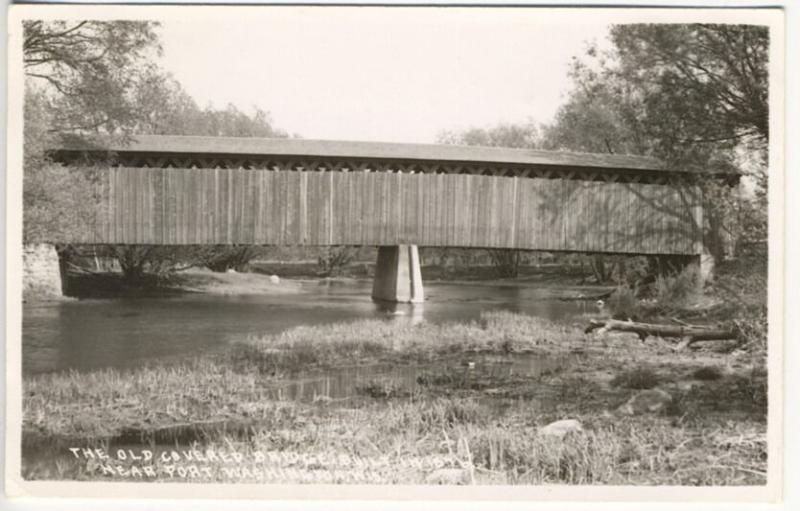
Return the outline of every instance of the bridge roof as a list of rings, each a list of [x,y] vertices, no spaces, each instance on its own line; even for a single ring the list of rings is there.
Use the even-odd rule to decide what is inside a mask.
[[[390,159],[412,161],[473,162],[482,163],[611,169],[662,171],[667,170],[661,161],[651,157],[627,155],[567,152],[475,146],[345,141],[272,138],[136,135],[128,143],[114,142],[102,147],[88,146],[78,141],[66,142],[56,151],[84,151],[101,150],[125,153],[221,155],[252,156],[295,156],[329,158]]]

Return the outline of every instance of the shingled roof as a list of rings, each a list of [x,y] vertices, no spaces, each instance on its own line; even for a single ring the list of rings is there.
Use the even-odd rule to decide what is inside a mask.
[[[391,159],[409,161],[473,162],[503,164],[659,171],[668,170],[659,159],[644,156],[586,153],[474,146],[321,140],[274,138],[136,135],[127,142],[115,142],[100,146],[89,146],[77,140],[63,143],[56,151],[111,151],[119,153],[177,154],[191,154],[241,156],[295,156],[327,158]]]

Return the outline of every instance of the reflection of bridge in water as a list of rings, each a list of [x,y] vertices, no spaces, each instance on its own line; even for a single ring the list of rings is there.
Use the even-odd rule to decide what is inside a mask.
[[[152,244],[165,245],[228,244],[333,246],[340,245],[379,245],[373,297],[394,301],[423,301],[417,245],[668,256],[705,266],[702,234],[703,216],[700,188],[693,173],[665,169],[657,159],[635,156],[569,153],[477,147],[274,139],[152,136],[136,136],[132,143],[99,148],[66,145],[53,154],[60,161],[77,166],[86,157],[110,157],[111,164],[98,181],[99,204],[81,239],[53,240],[92,244]]]

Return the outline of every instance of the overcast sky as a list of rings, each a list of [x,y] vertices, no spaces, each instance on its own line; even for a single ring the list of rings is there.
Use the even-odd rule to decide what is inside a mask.
[[[550,121],[569,87],[567,72],[571,57],[583,54],[588,40],[605,41],[608,25],[585,18],[568,22],[542,19],[541,15],[514,9],[488,11],[482,10],[427,9],[422,17],[418,11],[394,9],[353,9],[337,13],[279,10],[262,19],[248,20],[242,17],[222,19],[163,22],[161,31],[164,53],[162,63],[202,106],[212,101],[218,108],[230,103],[247,110],[255,106],[271,112],[275,126],[307,138],[432,143],[439,131],[534,119],[537,123]]]

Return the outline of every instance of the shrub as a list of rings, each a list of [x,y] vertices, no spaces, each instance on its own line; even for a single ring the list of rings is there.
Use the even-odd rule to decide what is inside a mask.
[[[486,251],[489,253],[494,271],[498,277],[513,278],[518,277],[522,251],[511,249],[492,249]]]
[[[659,308],[671,309],[680,308],[697,295],[699,290],[699,284],[700,280],[699,269],[694,265],[690,265],[680,272],[673,275],[661,275],[657,277],[654,286],[654,297]]]
[[[641,312],[639,302],[637,298],[635,290],[625,287],[619,287],[611,296],[608,301],[609,308],[613,318],[618,319],[633,319],[639,317]]]
[[[356,254],[357,248],[348,246],[337,246],[333,247],[326,247],[322,249],[318,258],[318,262],[321,273],[325,276],[334,276],[340,274],[345,267],[352,262]]]
[[[205,257],[205,266],[209,269],[215,272],[224,272],[232,268],[240,272],[249,270],[249,263],[255,258],[263,255],[265,250],[263,247],[253,246],[222,246],[211,249]]]

